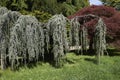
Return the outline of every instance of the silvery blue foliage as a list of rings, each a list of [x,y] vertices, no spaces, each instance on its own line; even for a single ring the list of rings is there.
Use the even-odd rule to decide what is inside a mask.
[[[30,60],[28,61],[32,61],[33,59],[38,61],[38,60],[40,56],[44,57],[44,36],[43,29],[41,27],[41,23],[39,22],[38,21],[35,17],[27,15],[21,15],[18,19],[11,31],[10,44],[9,52],[9,56],[10,60],[14,59],[14,62],[20,58],[23,58],[25,62],[27,58],[28,59]]]
[[[8,12],[2,15],[1,20],[0,26],[1,24],[0,28],[1,26],[1,43],[3,44],[0,44],[6,46],[1,50],[6,49],[3,51],[6,51],[6,50],[9,46],[9,45],[10,31],[14,24],[17,20],[21,14],[17,12],[13,11],[8,11]],[[6,52],[3,53],[5,54]]]
[[[78,20],[79,16],[74,18],[71,20],[71,40],[72,44],[70,45],[74,46],[78,54],[81,49],[81,53],[82,55],[84,51],[87,51],[88,43],[88,35],[87,28],[84,26],[80,26],[80,24]]]
[[[8,9],[5,7],[0,7],[0,15],[2,15],[8,12]]]
[[[77,51],[77,53],[79,53],[80,39],[80,35],[79,37],[80,33],[80,24],[77,19],[78,18],[73,18],[71,21],[71,38],[72,44],[71,45],[76,47]]]
[[[47,23],[40,23],[34,16],[26,15],[22,15],[18,12],[14,11],[11,11],[4,7],[0,7],[0,45],[1,69],[4,69],[6,65],[7,64],[6,59],[8,59],[12,69],[13,70],[21,64],[25,64],[30,62],[33,61],[37,62],[38,61],[42,59],[44,59],[44,55],[47,53],[50,53],[46,55],[48,56],[51,54],[53,54],[53,56],[52,56],[55,63],[56,68],[57,67],[61,66],[61,63],[66,53],[69,49],[68,45],[69,46],[74,46],[78,48],[77,52],[78,51],[79,53],[79,48],[81,44],[81,52],[84,52],[82,51],[87,50],[88,42],[88,35],[87,28],[83,26],[84,27],[80,27],[80,23],[78,22],[77,18],[75,18],[70,21],[65,17],[61,14],[54,15]],[[106,33],[106,27],[102,19],[100,18],[97,24],[95,29],[94,40],[94,45],[95,53],[97,54],[97,58],[99,62],[100,56],[101,55],[103,55],[105,51],[106,52],[107,52],[106,47],[106,39],[105,41]],[[69,28],[71,29],[67,30],[67,25],[68,27],[67,20],[70,25]],[[67,35],[68,33],[66,32],[69,32],[69,36]]]
[[[88,35],[87,28],[84,26],[83,26],[80,32],[80,36],[81,48],[81,53],[82,55],[85,50],[87,53],[88,42]]]
[[[105,40],[106,36],[106,26],[101,18],[99,18],[98,22],[95,29],[94,40],[94,46],[95,52],[97,56],[96,55],[98,63],[100,63],[100,56],[104,54],[104,52],[107,52],[106,47],[106,38]]]
[[[61,15],[55,15],[50,19],[49,20],[47,26],[49,26],[49,28],[50,32],[49,32],[51,37],[53,41],[52,48],[52,53],[54,54],[55,66],[59,66],[60,64],[60,62],[62,58],[65,54],[64,51],[67,51],[68,47],[67,35],[66,26],[66,19],[63,15],[59,14]]]
[[[0,37],[0,44],[1,52],[1,56],[4,55],[3,59],[4,57],[4,63],[6,60],[8,54],[9,56],[9,53],[7,51],[9,47],[9,41],[10,35],[10,31],[12,27],[17,20],[18,18],[21,14],[17,12],[13,11],[14,12],[10,11],[7,11],[7,9],[3,7],[4,8],[0,8],[1,15],[0,16],[0,34],[1,32]]]

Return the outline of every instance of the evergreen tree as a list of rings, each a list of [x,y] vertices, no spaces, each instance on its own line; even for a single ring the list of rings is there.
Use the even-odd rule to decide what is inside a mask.
[[[1,16],[0,22],[1,20],[0,26],[1,24],[0,29],[0,34],[1,32],[0,37],[1,37],[0,42],[1,48],[0,46],[1,52],[1,59],[2,57],[1,62],[1,68],[4,69],[6,65],[6,60],[8,53],[7,49],[8,50],[9,49],[9,45],[10,31],[12,27],[20,15],[20,13],[13,11],[14,12],[10,11],[7,11],[6,8],[2,8],[2,10],[0,7],[0,12],[3,12],[0,14],[4,14],[2,15]],[[7,13],[4,13],[5,12]]]
[[[5,7],[0,7],[0,15],[2,15],[8,12],[8,9]]]
[[[80,33],[80,27],[79,29],[80,25],[80,24],[77,19],[78,18],[75,18],[71,20],[71,34],[72,38],[71,36],[72,43],[71,46],[75,46],[77,48],[75,49],[79,49],[75,52],[79,53],[80,39],[80,35],[79,37]]]
[[[98,22],[95,29],[94,40],[94,47],[96,55],[98,65],[100,62],[100,56],[105,54],[103,53],[106,52],[106,38],[105,40],[106,36],[106,27],[104,23],[101,18],[98,20]]]
[[[50,31],[50,37],[52,41],[51,47],[54,58],[56,68],[57,67],[63,66],[61,65],[62,61],[63,57],[64,59],[65,53],[63,52],[67,51],[68,47],[67,35],[66,26],[66,18],[62,15],[56,15],[54,16],[49,20],[48,25],[50,28],[49,27]]]
[[[12,29],[10,37],[10,41],[9,54],[9,58],[11,63],[11,67],[13,71],[16,67],[18,67],[20,63],[19,64],[19,59],[23,59],[24,61],[23,60],[24,64],[28,63],[25,61],[28,60],[28,62],[35,61],[35,62],[39,60],[41,55],[44,60],[44,37],[43,28],[42,30],[41,25],[35,17],[26,15],[27,16],[22,16],[24,15],[20,16],[15,24],[15,25]]]
[[[88,32],[86,27],[84,26],[83,26],[80,32],[80,37],[81,49],[81,54],[84,54],[82,53],[87,52],[88,42]]]

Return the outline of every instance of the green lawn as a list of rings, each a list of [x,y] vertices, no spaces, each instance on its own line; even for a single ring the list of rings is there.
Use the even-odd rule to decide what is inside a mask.
[[[0,71],[0,80],[120,80],[120,56],[116,56],[110,57],[106,56],[101,58],[101,63],[100,65],[96,65],[95,62],[95,56],[76,56],[76,55],[72,53],[68,53],[70,54],[67,54],[67,59],[68,59],[64,66],[61,68],[57,69],[52,66],[48,63],[42,63],[42,65],[38,64],[38,65],[34,67],[29,69],[24,67],[22,69],[21,67],[19,71],[16,71],[14,72],[10,70],[9,69],[4,71]]]

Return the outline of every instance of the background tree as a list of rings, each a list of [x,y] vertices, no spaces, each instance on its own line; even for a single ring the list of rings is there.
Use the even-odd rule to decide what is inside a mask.
[[[15,10],[16,12],[16,10],[19,11],[17,10],[27,9],[28,7],[27,3],[26,5],[26,0],[0,0],[0,5],[3,6],[4,6],[11,10]]]
[[[89,5],[89,0],[0,0],[0,4],[1,6],[5,6],[9,9],[13,10],[22,11],[20,10],[33,11],[35,10],[47,12],[51,14],[62,13],[66,16],[73,14],[75,12],[80,9]]]
[[[119,37],[120,33],[119,34],[120,26],[120,22],[119,24],[120,18],[120,13],[113,8],[114,7],[102,6],[95,6],[95,5],[88,7],[84,8],[81,10],[80,10],[74,14],[68,17],[69,18],[71,19],[77,16],[83,16],[83,17],[84,18],[79,18],[79,21],[82,27],[84,25],[87,27],[88,31],[89,39],[91,39],[93,35],[95,27],[96,22],[97,24],[98,19],[94,17],[90,16],[92,17],[88,16],[89,17],[84,16],[84,15],[92,14],[102,18],[105,24],[106,24],[107,30],[107,43],[109,43],[117,47],[120,47],[119,44],[120,46],[120,35]],[[84,23],[83,20],[87,21]]]
[[[5,6],[6,8],[9,4],[9,0],[0,0],[0,6]]]
[[[109,6],[114,7],[118,10],[120,10],[120,0],[99,0],[102,1],[103,4]]]

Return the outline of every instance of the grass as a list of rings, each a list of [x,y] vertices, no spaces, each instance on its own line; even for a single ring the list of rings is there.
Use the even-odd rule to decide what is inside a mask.
[[[4,71],[0,71],[0,80],[120,80],[120,56],[116,56],[110,57],[107,56],[101,57],[101,64],[99,65],[95,64],[95,56],[76,56],[76,55],[72,53],[68,53],[70,54],[67,54],[67,60],[65,64],[62,68],[57,69],[52,66],[48,63],[37,64],[38,65],[30,69],[26,67],[21,67],[19,71],[16,71],[14,72],[8,69]]]

